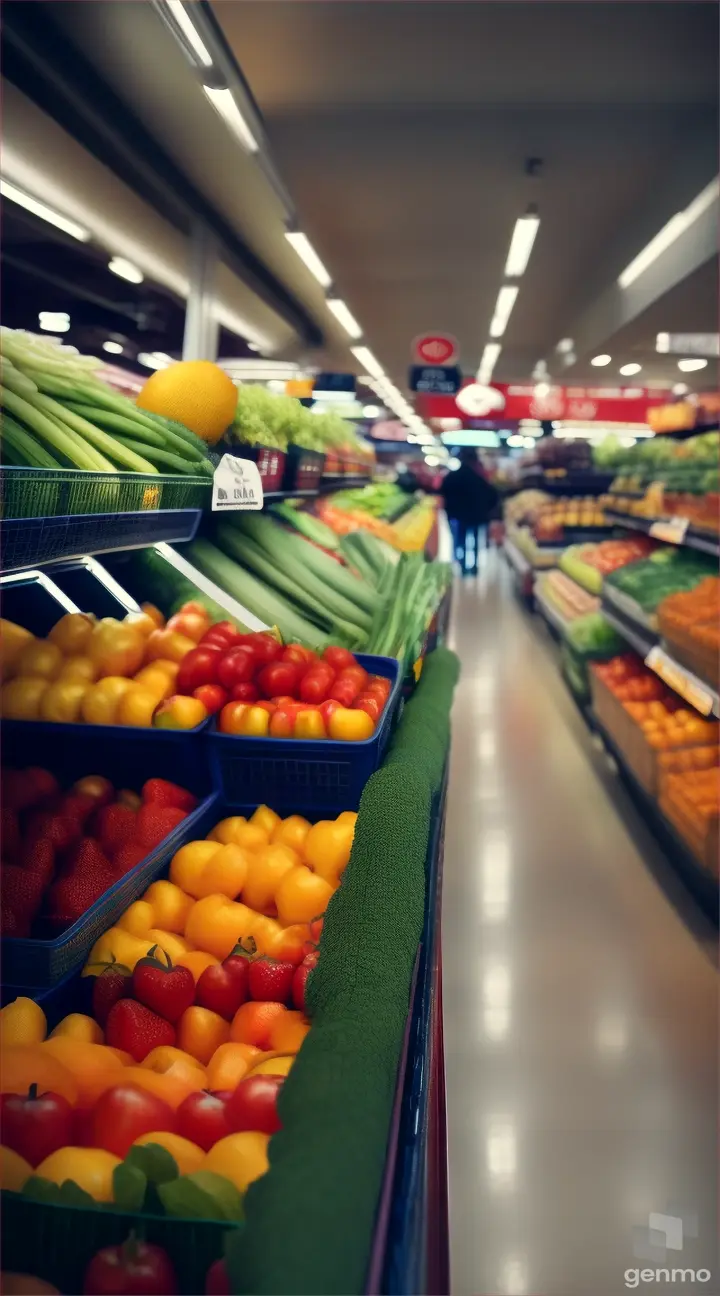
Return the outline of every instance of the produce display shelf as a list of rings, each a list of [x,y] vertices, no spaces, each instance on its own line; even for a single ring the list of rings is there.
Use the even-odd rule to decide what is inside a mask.
[[[644,820],[651,828],[670,861],[706,914],[717,925],[719,918],[720,890],[717,879],[699,863],[686,843],[663,813],[656,800],[642,785],[626,763],[622,753],[595,714],[591,712],[594,730],[599,736],[608,754],[612,757],[620,776],[632,799],[640,811]]]
[[[600,473],[589,471],[572,471],[561,477],[551,477],[539,472],[530,472],[523,476],[513,488],[513,492],[528,489],[538,489],[554,495],[599,495],[607,493],[616,473]]]
[[[200,509],[154,509],[145,511],[53,517],[11,518],[2,522],[2,553],[0,571],[10,572],[38,566],[54,561],[122,550],[142,548],[161,542],[176,542],[191,541],[196,535],[202,514]]]
[[[379,1240],[377,1235],[365,1291],[390,1296],[417,1296],[421,1293],[449,1293],[447,1161],[442,1010],[441,904],[447,776],[448,770],[436,804],[427,860],[426,912],[412,999],[398,1128],[391,1133],[388,1168],[394,1160],[392,1193],[388,1220],[379,1215],[378,1226],[386,1230],[384,1261],[380,1267],[377,1256]]]
[[[544,596],[537,580],[534,587],[534,601],[536,610],[540,613],[551,629],[556,634],[562,639],[566,638],[570,624],[552,604]]]
[[[372,483],[372,478],[368,476],[348,476],[340,475],[322,476],[318,486],[310,489],[283,489],[275,491],[264,491],[263,500],[271,502],[301,498],[313,498],[344,489],[358,488]]]
[[[700,678],[684,666],[665,648],[660,645],[658,638],[642,626],[633,621],[614,606],[603,600],[602,612],[608,621],[643,658],[647,666],[651,669],[680,696],[704,715],[720,716],[720,693],[710,684]],[[705,703],[698,705],[698,699],[708,698],[709,706]]]
[[[688,547],[720,558],[720,540],[689,525],[682,539],[675,540],[667,536],[661,538],[668,543],[673,543],[683,547]],[[606,510],[606,514],[615,523],[625,528],[649,534],[655,522],[667,522],[671,523],[676,520],[672,518],[642,518],[616,510]]]

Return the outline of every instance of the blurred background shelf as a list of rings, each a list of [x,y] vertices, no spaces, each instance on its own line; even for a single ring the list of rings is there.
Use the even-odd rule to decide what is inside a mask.
[[[10,572],[38,566],[62,559],[144,547],[162,542],[180,542],[193,540],[202,517],[200,509],[172,509],[124,513],[93,514],[59,517],[11,518],[2,522],[2,552],[0,571]]]

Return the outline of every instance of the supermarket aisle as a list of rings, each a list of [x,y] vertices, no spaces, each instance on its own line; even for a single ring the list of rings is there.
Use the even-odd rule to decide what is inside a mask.
[[[662,1258],[638,1258],[636,1229],[647,1229],[649,1213],[695,1212],[700,1235],[667,1254],[667,1264],[701,1270],[699,1281],[675,1279],[671,1291],[720,1291],[720,1272],[715,1247],[718,1006],[716,975],[707,945],[689,930],[655,878],[663,863],[634,817],[599,756],[558,674],[554,648],[515,600],[501,556],[492,553],[477,580],[456,590],[454,644],[464,664],[455,704],[444,879],[443,947],[450,1188],[452,1291],[461,1296],[615,1296],[637,1285],[634,1273],[664,1265]]]

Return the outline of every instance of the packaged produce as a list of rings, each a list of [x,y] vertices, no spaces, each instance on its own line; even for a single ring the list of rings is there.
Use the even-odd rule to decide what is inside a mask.
[[[4,936],[52,938],[73,924],[114,884],[149,855],[182,822],[197,803],[196,796],[164,779],[149,779],[138,793],[128,789],[116,790],[108,780],[98,775],[88,775],[63,792],[53,773],[38,767],[20,770],[4,767],[2,771],[2,821],[3,861],[0,877],[2,892],[0,930]]]
[[[671,647],[674,654],[702,678],[716,683],[718,678],[718,656],[720,648],[720,578],[708,575],[691,590],[668,595],[657,606],[658,623],[662,634]]]
[[[655,552],[647,559],[632,563],[608,574],[606,578],[606,586],[610,591],[616,590],[633,601],[654,627],[657,623],[655,614],[659,604],[669,595],[692,590],[708,576],[715,575],[712,560],[689,550],[664,547]]]

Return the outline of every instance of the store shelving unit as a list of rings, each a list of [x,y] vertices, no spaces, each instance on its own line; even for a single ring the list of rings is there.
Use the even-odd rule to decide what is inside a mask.
[[[59,560],[140,548],[163,542],[186,542],[194,538],[201,520],[201,509],[157,509],[138,512],[6,519],[2,524],[2,551],[0,571],[9,572],[40,566]]]
[[[510,538],[506,537],[503,542],[503,552],[510,566],[514,576],[517,591],[525,599],[531,602],[533,597],[533,569],[528,559],[523,555]]]
[[[604,597],[601,611],[607,620],[628,643],[643,659],[646,665],[651,669],[691,705],[695,707],[704,715],[720,716],[720,696],[714,687],[697,676],[673,657],[671,652],[661,645],[658,636]]]
[[[656,537],[668,543],[676,543],[681,546],[697,550],[720,558],[720,540],[689,525],[683,538],[678,540],[673,540],[671,535],[665,534]],[[612,509],[605,509],[606,516],[616,524],[628,529],[652,535],[656,523],[672,523],[675,519],[668,517],[653,519],[639,517]]]
[[[564,641],[567,634],[569,623],[561,614],[544,596],[536,580],[534,588],[534,602],[536,608],[554,634]]]

